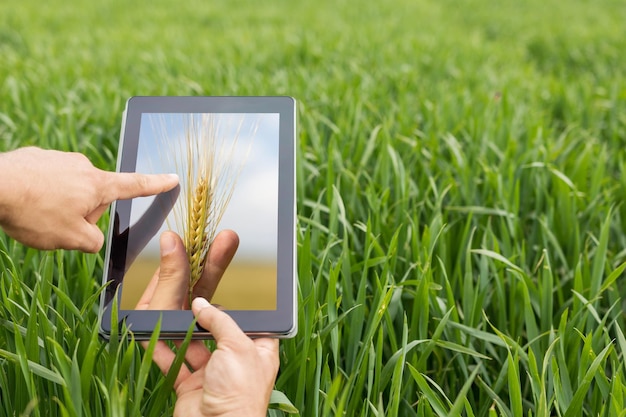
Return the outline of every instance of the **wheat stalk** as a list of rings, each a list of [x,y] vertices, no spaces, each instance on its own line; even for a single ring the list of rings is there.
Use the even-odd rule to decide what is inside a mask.
[[[183,137],[173,141],[174,146],[162,146],[161,158],[164,165],[173,163],[181,181],[181,193],[173,209],[175,227],[180,233],[186,248],[190,267],[188,294],[190,305],[192,300],[194,287],[202,277],[206,257],[220,221],[228,205],[245,159],[235,157],[236,147],[242,124],[240,123],[234,134],[227,135],[222,133],[218,119],[213,114],[189,114],[182,116]],[[161,118],[159,128],[154,130],[160,132],[161,140],[171,141],[171,127],[165,119]],[[168,227],[173,228],[168,217]],[[254,136],[256,128],[250,134]]]

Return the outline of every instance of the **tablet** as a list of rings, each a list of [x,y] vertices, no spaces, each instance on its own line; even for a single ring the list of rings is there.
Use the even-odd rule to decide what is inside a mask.
[[[172,230],[182,237],[190,235],[191,212],[198,212],[191,195],[199,193],[213,202],[203,220],[204,240],[210,243],[216,232],[228,229],[238,233],[239,246],[210,301],[228,313],[246,333],[252,336],[289,337],[296,334],[297,320],[295,258],[295,100],[290,97],[134,97],[128,100],[123,116],[117,165],[117,172],[178,173],[180,185],[174,190],[155,196],[115,201],[112,206],[103,272],[104,289],[101,301],[101,336],[109,338],[113,327],[125,325],[137,339],[148,339],[160,319],[161,338],[182,339],[193,322],[193,313],[186,308],[167,310],[138,310],[137,304],[159,265],[159,237],[166,230]],[[210,333],[196,324],[193,337],[210,338]],[[207,249],[189,249],[193,244],[187,243],[187,250],[204,259]]]

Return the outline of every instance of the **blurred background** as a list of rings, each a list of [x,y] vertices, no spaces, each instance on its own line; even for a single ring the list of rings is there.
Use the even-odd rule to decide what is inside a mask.
[[[626,204],[626,4],[620,0],[425,1],[397,0],[383,2],[331,1],[121,1],[25,1],[0,3],[0,151],[28,145],[83,152],[100,168],[114,170],[123,104],[134,95],[290,95],[298,100],[298,214],[299,334],[281,343],[281,368],[275,388],[286,395],[269,414],[376,416],[552,416],[619,416],[626,405],[624,290]],[[97,304],[103,257],[69,252],[40,253],[21,247],[0,234],[0,415],[158,415],[171,411],[174,397],[169,386],[144,353],[127,333],[119,343],[98,340]]]

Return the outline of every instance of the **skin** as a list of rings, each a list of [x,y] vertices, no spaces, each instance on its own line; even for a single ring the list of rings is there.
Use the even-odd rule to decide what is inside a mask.
[[[116,173],[99,170],[83,155],[30,147],[0,154],[0,227],[10,236],[20,242],[37,249],[75,249],[87,252],[97,252],[103,245],[104,237],[96,223],[112,201],[162,193],[173,189],[178,183],[177,175],[147,175],[132,173]],[[212,352],[200,341],[192,341],[186,353],[187,367],[181,368],[175,383],[177,398],[174,416],[265,416],[279,365],[277,340],[265,338],[252,340],[245,335],[229,315],[210,305],[206,299],[211,299],[224,272],[236,252],[239,240],[233,231],[224,231],[217,235],[208,254],[203,276],[194,289],[195,300],[191,306],[199,324],[212,333],[217,343],[217,348]],[[187,308],[187,290],[189,267],[184,246],[179,236],[172,232],[165,232],[161,237],[161,263],[136,308],[165,310]],[[169,371],[175,355],[165,342],[159,341],[152,358],[165,374]]]
[[[134,173],[119,173],[104,171],[97,168],[82,154],[40,149],[35,147],[27,147],[0,154],[0,227],[11,237],[30,247],[44,250],[61,249],[73,249],[93,253],[98,252],[103,245],[104,235],[96,223],[113,201],[157,194],[170,190],[178,184],[178,178],[175,174],[149,175]]]
[[[278,340],[267,338],[251,339],[245,335],[229,315],[210,304],[207,300],[212,297],[223,274],[235,253],[238,245],[238,237],[233,231],[222,231],[216,237],[209,251],[203,275],[194,293],[202,296],[194,299],[191,308],[200,325],[211,332],[216,341],[216,348],[212,353],[201,340],[192,341],[188,348],[185,358],[189,367],[182,366],[174,385],[177,395],[174,416],[253,416],[265,416],[271,393],[279,367]],[[153,309],[162,310],[186,308],[189,267],[183,243],[178,235],[172,232],[164,232],[161,237],[161,265],[154,275],[138,304],[136,309]],[[165,375],[168,371],[176,355],[164,341],[159,341],[155,349],[153,359]]]

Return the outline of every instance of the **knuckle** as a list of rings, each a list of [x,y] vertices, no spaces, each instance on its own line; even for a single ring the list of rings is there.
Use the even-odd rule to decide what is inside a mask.
[[[88,157],[83,154],[79,152],[71,152],[69,155],[70,158],[72,158],[74,163],[79,164],[93,166],[88,158]]]
[[[134,177],[137,188],[141,190],[145,190],[149,186],[149,182],[147,176],[140,174],[139,174]]]

